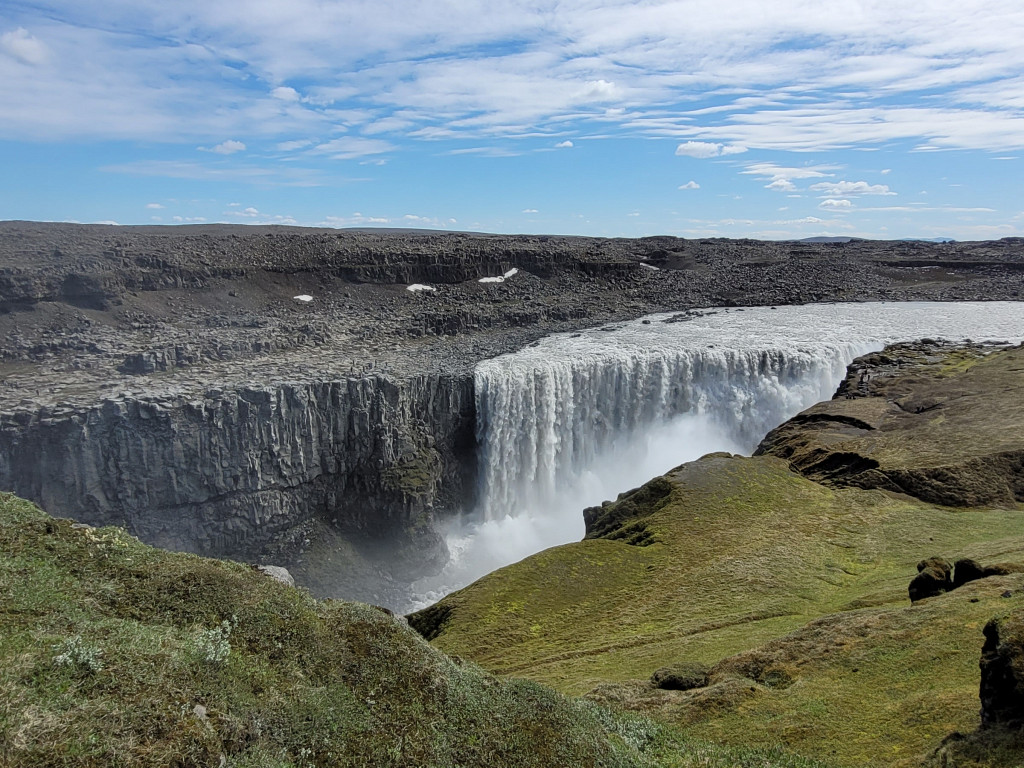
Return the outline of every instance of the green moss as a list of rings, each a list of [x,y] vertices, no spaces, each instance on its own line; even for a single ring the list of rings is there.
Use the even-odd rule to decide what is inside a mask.
[[[971,731],[978,722],[978,665],[984,620],[1015,601],[1002,599],[993,579],[973,604],[961,590],[910,608],[906,589],[920,559],[934,555],[975,557],[983,562],[1024,560],[1019,510],[959,510],[934,506],[885,492],[827,488],[797,476],[779,459],[712,456],[667,474],[672,489],[641,517],[656,543],[641,547],[610,539],[589,539],[547,551],[500,570],[442,601],[434,610],[445,614],[434,644],[501,674],[524,675],[576,695],[599,687],[604,698],[685,728],[689,737],[764,749],[778,744],[844,765],[910,764],[955,730]],[[652,694],[647,680],[654,670],[686,660],[710,664],[772,643],[830,616],[845,618],[804,639],[804,656],[782,653],[743,688]]]
[[[154,550],[115,528],[93,529],[48,517],[30,504],[8,495],[0,495],[0,763],[6,766],[359,766],[646,766],[676,764],[657,762],[652,741],[629,738],[632,731],[663,733],[643,718],[620,716],[525,680],[501,681],[474,666],[454,661],[433,649],[401,621],[363,604],[313,600],[306,592],[282,585],[243,565]],[[662,734],[659,749],[678,742],[677,736]]]

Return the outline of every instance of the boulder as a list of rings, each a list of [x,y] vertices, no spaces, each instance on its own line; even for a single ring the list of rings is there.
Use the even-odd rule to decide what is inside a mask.
[[[293,587],[295,586],[295,581],[288,569],[280,566],[266,565],[261,565],[256,568],[269,577],[275,580]]]
[[[946,592],[953,588],[948,573],[939,568],[929,566],[920,571],[911,582],[908,589],[910,600],[914,602]]]

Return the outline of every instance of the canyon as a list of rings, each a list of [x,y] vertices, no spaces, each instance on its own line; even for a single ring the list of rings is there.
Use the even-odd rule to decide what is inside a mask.
[[[153,544],[186,551],[289,566],[319,594],[394,605],[409,582],[441,570],[448,560],[444,526],[476,510],[484,487],[476,373],[479,362],[532,346],[548,335],[619,324],[657,312],[675,313],[683,323],[700,322],[698,308],[787,305],[829,301],[1018,300],[1024,295],[1024,243],[1014,239],[981,243],[769,243],[660,237],[630,240],[458,233],[312,230],[274,227],[133,227],[7,222],[0,224],[0,328],[6,341],[0,353],[0,487],[41,503],[49,512],[95,524],[119,524]],[[435,290],[410,291],[417,283]]]

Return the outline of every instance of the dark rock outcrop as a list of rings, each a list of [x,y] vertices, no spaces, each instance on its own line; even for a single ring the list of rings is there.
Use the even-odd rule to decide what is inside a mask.
[[[982,727],[1004,726],[1017,727],[1024,725],[1024,617],[1018,612],[1007,617],[990,621],[984,628],[985,641],[980,662],[981,673],[980,694]]]
[[[913,602],[947,592],[953,588],[953,583],[950,576],[952,566],[943,558],[930,558],[920,562],[917,567],[919,573],[912,580],[908,589],[910,600]]]
[[[3,414],[0,418],[0,486],[93,525],[121,524],[151,544],[209,555],[247,557],[315,518],[360,537],[400,542],[411,537],[436,537],[423,551],[443,554],[443,541],[423,522],[437,505],[454,510],[471,501],[475,481],[473,385],[471,376],[421,376],[400,379],[379,375],[345,380],[285,384],[153,399],[114,396],[88,409],[42,409],[34,414]],[[437,568],[445,562],[435,553],[433,562],[409,563],[410,573]]]
[[[898,345],[854,361],[835,398],[812,407],[768,433],[754,455],[770,455],[788,460],[792,469],[813,480],[831,485],[881,489],[911,495],[928,502],[950,506],[1011,506],[1024,499],[1024,404],[1016,395],[1024,349],[950,345],[932,341]]]
[[[1010,563],[1001,563],[983,566],[972,559],[964,559],[956,560],[952,587],[957,588],[971,581],[988,577],[1006,575],[1014,573],[1024,573],[1024,564]]]
[[[910,583],[908,590],[911,602],[938,595],[951,590],[954,586],[951,576],[952,566],[945,558],[937,557],[931,557],[919,562],[917,566],[918,573]]]

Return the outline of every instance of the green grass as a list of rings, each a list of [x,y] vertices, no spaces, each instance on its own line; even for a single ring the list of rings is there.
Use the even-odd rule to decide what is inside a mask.
[[[366,605],[314,600],[304,592],[281,585],[243,565],[163,552],[144,546],[117,528],[93,529],[50,518],[24,501],[0,495],[0,763],[6,766],[211,766],[305,766],[650,765],[642,742],[631,743],[620,732],[637,718],[619,718],[589,703],[572,701],[530,681],[502,681],[434,650],[399,620]]]
[[[845,765],[912,764],[954,730],[969,731],[978,725],[978,665],[984,621],[1019,602],[999,598],[991,579],[975,604],[968,602],[969,588],[910,608],[906,589],[920,559],[934,555],[974,557],[982,562],[1024,560],[1020,510],[961,510],[939,507],[879,491],[833,490],[801,478],[778,459],[712,456],[669,473],[673,489],[667,503],[642,518],[652,543],[643,547],[600,538],[554,548],[492,574],[444,600],[440,607],[451,611],[434,642],[438,648],[470,658],[495,673],[527,676],[574,695],[598,689],[597,698],[627,706],[683,728],[690,737],[761,748],[778,745]],[[779,665],[797,681],[782,689],[755,681],[744,688],[711,688],[698,695],[651,691],[646,681],[655,669],[683,661],[716,662],[775,642],[830,614],[838,618]],[[852,633],[856,638],[824,653],[836,639]],[[880,630],[859,634],[874,621]]]
[[[49,517],[28,502],[0,493],[0,765],[11,768],[49,766],[229,766],[234,768],[391,767],[654,768],[828,768],[824,764],[777,749],[718,747],[637,715],[564,695],[527,679],[499,679],[471,663],[439,653],[400,620],[368,605],[315,599],[241,564],[160,551],[144,545],[118,528],[94,529]]]

